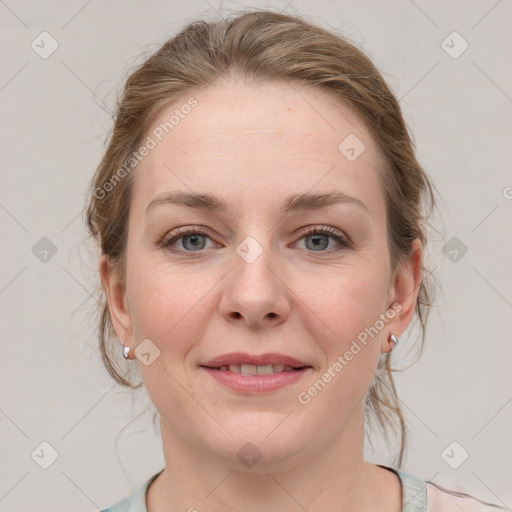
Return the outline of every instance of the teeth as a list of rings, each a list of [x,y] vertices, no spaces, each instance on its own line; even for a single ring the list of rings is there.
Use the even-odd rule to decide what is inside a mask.
[[[239,364],[231,364],[233,365],[229,365],[229,371],[233,373],[241,374],[241,365]]]
[[[277,373],[293,371],[294,367],[286,365],[279,364],[273,365],[248,365],[233,364],[229,365],[221,365],[218,369],[222,371],[229,371],[233,373],[252,376],[261,375],[271,375]]]
[[[259,375],[270,375],[274,373],[274,370],[272,365],[262,365],[256,367],[257,373]]]
[[[244,375],[257,375],[257,367],[254,365],[246,365],[242,364],[241,367],[241,374]]]

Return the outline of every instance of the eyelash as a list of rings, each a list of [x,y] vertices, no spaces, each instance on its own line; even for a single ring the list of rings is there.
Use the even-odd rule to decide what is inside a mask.
[[[340,244],[341,248],[327,251],[307,251],[312,253],[316,253],[320,255],[325,254],[331,254],[352,247],[352,243],[344,238],[342,234],[336,229],[332,227],[321,226],[313,225],[314,226],[309,226],[301,230],[299,240],[306,236],[310,236],[316,234],[325,234],[336,240]],[[202,227],[195,227],[179,228],[175,231],[165,236],[159,246],[173,253],[180,253],[178,254],[188,253],[193,254],[197,252],[199,256],[203,250],[193,251],[178,250],[172,247],[172,245],[181,238],[189,235],[198,234],[203,235],[211,239],[210,232]]]

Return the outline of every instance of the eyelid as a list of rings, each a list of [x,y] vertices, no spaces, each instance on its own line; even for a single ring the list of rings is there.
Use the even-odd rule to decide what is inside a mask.
[[[205,236],[216,243],[209,229],[202,226],[193,226],[180,227],[173,230],[165,235],[158,244],[159,247],[165,248],[174,253],[186,253],[199,255],[205,250],[193,251],[187,251],[171,248],[170,243],[191,234],[200,234]],[[331,226],[319,225],[312,225],[302,228],[298,233],[298,237],[294,243],[306,236],[316,234],[324,234],[337,240],[339,244],[342,248],[352,248],[353,244],[348,236],[338,229]],[[343,249],[338,248],[330,251],[310,251],[319,255],[325,254],[328,255]]]
[[[174,239],[178,240],[180,238],[192,234],[200,234],[206,236],[213,240],[212,233],[209,229],[202,226],[192,225],[193,226],[180,227],[173,230],[165,234],[161,240],[158,245],[164,247],[170,243]]]
[[[340,237],[344,237],[344,233],[340,230],[331,226],[321,225],[312,225],[302,228],[298,231],[300,235],[308,234],[318,232],[336,235]]]
[[[315,234],[324,234],[336,239],[337,239],[341,246],[345,248],[352,248],[353,244],[349,237],[345,233],[338,229],[331,226],[319,225],[310,225],[300,230],[299,233],[300,236],[298,240],[305,236]],[[330,254],[337,251],[330,251],[320,251],[316,254]],[[311,251],[311,252],[315,253],[315,251]]]

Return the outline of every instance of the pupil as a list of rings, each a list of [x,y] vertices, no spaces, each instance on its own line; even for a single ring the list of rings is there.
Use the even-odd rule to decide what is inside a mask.
[[[318,248],[324,249],[328,244],[328,240],[326,235],[320,234],[316,234],[318,235],[312,235],[309,237],[313,243],[313,247]],[[322,236],[323,238],[323,244],[322,241]]]
[[[190,247],[188,247],[189,248],[196,249],[200,249],[204,248],[204,241],[203,239],[203,244],[201,247],[200,238],[204,238],[203,235],[189,235],[185,237],[184,236],[183,243],[186,248],[187,244],[187,241],[192,241],[192,243]]]

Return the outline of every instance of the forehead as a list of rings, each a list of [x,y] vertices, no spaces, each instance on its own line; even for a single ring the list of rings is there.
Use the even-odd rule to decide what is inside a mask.
[[[246,195],[263,187],[268,189],[304,192],[315,186],[315,192],[336,188],[355,195],[379,194],[376,170],[380,164],[378,150],[370,134],[357,114],[348,106],[318,88],[279,81],[260,84],[247,84],[233,79],[183,97],[161,111],[146,135],[152,139],[155,146],[141,162],[135,174],[136,196],[146,198],[148,203],[153,196],[167,190],[194,188],[194,192],[208,192],[213,189],[228,194],[239,184],[238,194]]]

